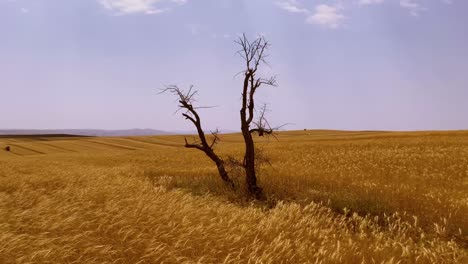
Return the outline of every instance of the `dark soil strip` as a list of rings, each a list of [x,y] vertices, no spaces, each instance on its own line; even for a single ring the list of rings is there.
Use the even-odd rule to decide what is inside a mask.
[[[45,140],[45,138],[86,138],[90,136],[85,136],[66,134],[33,134],[31,135],[0,135],[0,138],[25,138],[32,139]]]
[[[175,147],[179,147],[184,146],[182,144],[179,146],[180,145],[175,145],[174,143],[174,145],[166,143],[159,143],[155,142],[147,141],[140,139],[130,139],[137,142],[141,142],[155,145],[162,146]]]
[[[102,149],[91,146],[87,146],[85,145],[79,144],[72,142],[66,142],[69,144],[77,146],[81,148],[93,149],[99,151],[105,151],[103,150]],[[74,151],[77,152],[82,152],[80,151]]]
[[[24,155],[17,153],[15,153],[15,152],[11,150],[8,152],[14,155],[20,156],[24,156]]]
[[[120,141],[118,140],[124,141],[130,143],[139,143],[141,145],[151,145],[150,143],[139,141],[127,138],[123,138],[124,137],[120,138],[115,138],[115,140]],[[146,150],[151,146],[147,146],[141,147],[132,146],[130,147],[134,147],[138,149],[142,149]],[[124,143],[122,142],[122,144],[126,144]]]
[[[10,144],[10,146],[14,146],[20,148],[34,152],[38,154],[47,154],[43,152],[42,152],[32,149],[22,146],[14,144]]]
[[[41,144],[51,147],[67,151],[68,152],[75,152],[75,153],[78,151],[73,150],[58,146],[47,143],[41,142]]]
[[[117,148],[119,148],[129,150],[135,150],[138,148],[132,148],[123,146],[115,145],[111,143],[107,143],[98,141],[90,140],[86,140],[86,141],[94,143],[99,144],[110,146]]]

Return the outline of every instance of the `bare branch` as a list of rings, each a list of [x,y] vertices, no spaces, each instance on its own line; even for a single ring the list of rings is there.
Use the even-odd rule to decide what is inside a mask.
[[[266,104],[264,104],[258,112],[258,119],[254,122],[252,123],[256,126],[248,131],[251,133],[258,133],[259,136],[269,135],[273,135],[274,137],[274,132],[289,124],[284,124],[280,126],[274,127],[271,126],[266,116],[268,109]]]
[[[189,115],[187,113],[183,113],[182,116],[183,116],[187,119],[191,121],[194,125],[197,125],[197,121],[195,120]]]
[[[194,85],[190,86],[189,90],[186,92],[175,85],[170,85],[165,88],[162,92],[169,92],[175,94],[178,98],[179,108],[187,111],[181,115],[193,123],[197,130],[198,135],[201,141],[201,145],[205,148],[210,148],[206,140],[206,137],[203,130],[201,125],[201,121],[197,111],[196,110],[197,108],[193,106],[193,102],[195,102],[195,95],[199,92],[193,89]]]
[[[213,148],[215,144],[216,145],[218,142],[219,141],[220,141],[219,135],[219,131],[217,128],[216,130],[211,132],[211,133],[213,137],[212,143],[210,144],[210,148]]]
[[[255,103],[254,99],[257,89],[263,85],[270,86],[277,86],[276,80],[276,76],[265,78],[257,77],[257,72],[261,63],[267,64],[266,59],[268,55],[266,52],[270,45],[268,41],[264,37],[260,37],[251,42],[247,38],[245,33],[234,42],[241,46],[241,49],[237,52],[246,63],[246,67],[244,71],[244,85],[242,95],[242,104],[241,115],[245,117],[245,125],[249,127],[254,118]]]
[[[202,145],[194,143],[188,143],[187,139],[185,138],[184,137],[185,143],[185,147],[188,148],[195,148],[203,151],[204,149]]]
[[[234,183],[229,176],[224,166],[224,161],[214,152],[213,148],[217,143],[220,140],[218,135],[219,131],[217,130],[211,133],[214,137],[212,143],[208,144],[204,131],[202,128],[201,121],[200,117],[196,109],[204,108],[208,107],[195,107],[192,103],[196,101],[195,96],[198,92],[192,88],[195,87],[192,85],[187,92],[184,91],[175,85],[170,85],[161,91],[161,93],[168,92],[176,95],[178,99],[179,105],[179,110],[183,109],[186,112],[182,114],[183,117],[191,122],[196,127],[200,143],[195,142],[190,144],[185,137],[184,139],[186,148],[194,148],[204,152],[216,165],[218,169],[218,172],[223,181],[231,188],[236,188]]]
[[[267,79],[263,78],[259,78],[256,80],[255,87],[256,87],[255,89],[259,88],[262,85],[264,85],[276,87],[278,86],[276,76],[273,76]]]
[[[232,156],[228,156],[227,161],[227,165],[231,167],[243,167],[244,165],[244,163],[238,160],[234,157]]]

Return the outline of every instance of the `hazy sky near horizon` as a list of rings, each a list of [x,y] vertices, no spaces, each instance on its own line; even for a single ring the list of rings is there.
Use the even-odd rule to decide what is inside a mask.
[[[0,129],[16,128],[31,129],[95,128],[104,129],[149,128],[165,130],[192,130],[190,124],[177,113],[177,102],[170,94],[157,94],[164,85],[175,84],[186,87],[193,83],[199,91],[198,104],[217,107],[200,111],[205,128],[238,129],[242,78],[233,76],[243,69],[243,62],[235,53],[238,48],[233,42],[243,31],[251,38],[261,34],[271,42],[269,65],[262,73],[277,75],[279,87],[263,89],[258,95],[257,103],[268,103],[270,118],[273,124],[292,123],[287,129],[319,128],[361,130],[395,130],[468,129],[468,0],[321,0],[48,0],[0,0]]]

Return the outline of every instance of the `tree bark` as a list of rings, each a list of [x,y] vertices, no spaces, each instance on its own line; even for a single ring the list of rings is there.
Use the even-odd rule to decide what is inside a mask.
[[[247,187],[249,192],[255,199],[260,200],[264,199],[263,192],[262,188],[257,185],[257,180],[255,166],[255,150],[254,143],[252,135],[249,130],[248,126],[242,129],[245,144],[244,167]]]
[[[211,148],[208,148],[206,152],[205,150],[205,154],[216,164],[218,171],[219,174],[223,181],[231,188],[235,188],[235,184],[234,183],[228,175],[228,174],[224,166],[224,161],[220,158],[214,152]]]
[[[168,91],[177,95],[180,103],[179,107],[187,111],[181,115],[191,122],[196,127],[198,135],[200,142],[196,143],[188,143],[187,139],[185,139],[185,148],[194,148],[204,152],[216,165],[219,175],[226,185],[235,190],[235,185],[229,176],[224,166],[224,161],[215,153],[213,148],[219,140],[218,135],[218,131],[212,132],[212,134],[214,137],[210,145],[207,140],[204,132],[202,128],[201,119],[195,107],[193,106],[194,96],[197,92],[192,90],[193,86],[186,93],[174,85],[166,87],[162,92]]]
[[[251,196],[258,200],[264,199],[263,194],[263,190],[257,184],[257,180],[255,166],[255,149],[252,134],[250,131],[250,125],[253,115],[253,110],[254,102],[253,95],[255,91],[251,86],[249,90],[249,83],[253,76],[255,71],[248,69],[245,74],[244,84],[242,96],[242,107],[240,111],[241,125],[241,129],[245,144],[245,150],[243,166],[245,171],[246,182],[248,191]],[[247,109],[249,112],[249,117],[247,117]]]
[[[201,145],[197,144],[189,144],[186,139],[185,142],[185,147],[188,148],[194,148],[198,149],[202,151],[216,164],[218,172],[220,176],[225,183],[227,185],[234,190],[235,186],[235,185],[231,178],[229,176],[224,166],[224,161],[216,154],[211,146],[209,146],[206,140],[205,135],[202,129],[201,130],[201,125],[199,121],[196,124],[198,131],[199,138],[201,139],[202,143]],[[216,142],[216,139],[214,139],[214,142]],[[197,120],[199,120],[200,119],[198,117]]]

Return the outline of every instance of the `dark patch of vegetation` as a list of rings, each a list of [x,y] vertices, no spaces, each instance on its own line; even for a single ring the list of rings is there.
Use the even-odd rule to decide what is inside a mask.
[[[23,138],[39,140],[44,140],[60,138],[74,138],[91,137],[89,136],[74,135],[68,134],[33,134],[29,135],[0,135],[0,138]]]

